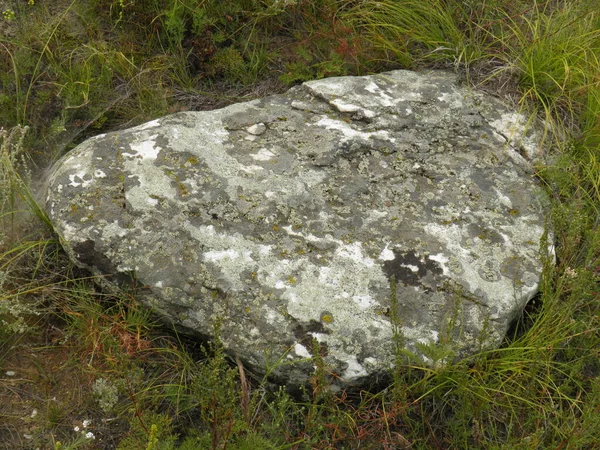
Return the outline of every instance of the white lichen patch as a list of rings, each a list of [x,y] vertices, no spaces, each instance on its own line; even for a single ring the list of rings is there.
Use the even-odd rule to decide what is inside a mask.
[[[365,86],[365,90],[374,94],[377,99],[379,104],[385,107],[391,107],[395,105],[394,98],[387,93],[383,90],[375,83],[371,81]]]
[[[439,341],[439,332],[435,330],[430,330],[431,336],[431,342],[436,343],[440,342]]]
[[[297,342],[294,346],[294,352],[299,356],[303,358],[311,358],[312,356],[305,346]]]
[[[239,259],[240,257],[247,261],[253,261],[250,257],[250,252],[246,252],[242,255],[238,252],[232,249],[220,251],[208,251],[203,254],[205,260],[209,261],[214,262],[220,261],[227,258],[231,260]]]
[[[318,343],[322,343],[327,341],[327,335],[323,333],[313,332],[311,332],[307,333],[314,338]]]
[[[365,266],[370,268],[374,266],[374,261],[369,257],[364,255],[362,249],[362,242],[355,242],[351,244],[342,244],[336,249],[335,254],[342,257],[351,259],[358,264],[361,264]]]
[[[449,258],[445,255],[441,253],[430,255],[427,258],[433,261],[437,262],[442,269],[445,276],[449,275],[449,270],[447,264],[449,262]]]
[[[240,167],[240,171],[242,172],[249,173],[255,173],[260,172],[265,170],[263,167],[255,165],[250,165],[248,166],[244,166]]]
[[[139,142],[130,143],[130,148],[135,153],[121,152],[125,156],[140,156],[144,159],[154,160],[158,157],[158,153],[160,152],[161,148],[156,145],[156,139],[158,135],[153,135]]]
[[[319,272],[318,279],[321,284],[335,288],[340,288],[339,279],[333,277],[331,267],[324,266],[319,268]]]
[[[361,108],[358,106],[350,103],[346,103],[344,100],[340,99],[335,99],[329,102],[338,109],[338,111],[346,113],[350,113],[359,111]]]
[[[257,327],[252,327],[250,330],[250,336],[256,337],[260,336],[260,329]]]
[[[425,324],[412,323],[410,326],[405,326],[401,327],[401,333],[403,338],[408,339],[413,342],[418,342],[422,344],[436,344],[439,338],[439,334],[437,331],[427,327]]]
[[[135,128],[135,129],[140,131],[145,130],[159,126],[161,125],[160,119],[156,119],[151,121],[150,121]]]
[[[517,148],[523,151],[528,159],[532,160],[540,154],[540,139],[532,129],[532,124],[523,114],[515,112],[501,113],[500,119],[488,122],[500,134],[510,142]]]
[[[257,153],[249,155],[252,159],[259,161],[268,161],[276,156],[274,153],[269,150],[265,148],[261,148]]]
[[[367,375],[365,368],[360,364],[355,356],[350,356],[346,361],[347,365],[348,365],[346,369],[342,375],[342,378],[347,381],[353,380]]]
[[[419,267],[414,265],[408,264],[400,264],[401,267],[403,267],[407,268],[413,272],[414,273],[418,273],[419,271]]]
[[[174,199],[179,194],[172,180],[163,169],[155,165],[152,158],[145,158],[143,159],[129,160],[127,159],[123,161],[123,166],[128,178],[135,180],[137,179],[138,183],[126,183],[125,188],[125,196],[130,205],[135,209],[144,210],[153,209],[157,204],[157,199],[161,198]]]
[[[377,303],[373,298],[371,295],[356,295],[352,297],[352,300],[363,310],[373,307],[377,305]]]
[[[75,242],[78,242],[80,239],[80,234],[78,228],[68,223],[64,223],[63,226],[63,231],[62,235],[63,239],[68,240],[66,239],[71,239]]]
[[[504,261],[513,257],[517,253],[517,248],[524,246],[527,240],[532,239],[538,242],[543,232],[543,228],[529,225],[526,221],[517,219],[514,224],[510,224],[512,238],[506,240],[502,245],[490,246],[485,237],[472,239],[465,227],[454,224],[447,226],[432,224],[425,225],[425,231],[436,239],[445,244],[447,253],[443,254],[446,259],[451,255],[456,264],[460,266],[460,271],[444,272],[452,279],[458,281],[462,279],[468,280],[471,292],[487,292],[487,297],[479,299],[484,303],[495,306],[496,312],[491,314],[491,318],[497,319],[503,315],[508,322],[505,312],[514,309],[518,302],[524,303],[537,291],[538,285],[527,286],[519,279],[514,279],[504,275],[498,265],[490,265],[491,261]],[[540,263],[537,259],[537,253],[533,251],[528,255],[523,255],[523,261],[515,260],[515,264],[520,264],[518,272],[523,272],[526,267],[539,267]],[[435,257],[439,261],[443,261],[439,254]],[[446,271],[447,267],[444,262],[441,267]]]
[[[278,276],[279,272],[273,268],[278,265],[283,268],[287,267],[284,262],[275,260],[271,254],[270,247],[259,244],[241,235],[231,235],[217,232],[213,226],[194,227],[188,221],[181,225],[198,242],[212,249],[203,253],[203,259],[213,264],[230,281],[232,290],[241,290],[245,288],[245,279],[244,272],[255,272],[258,268],[258,263],[264,264],[264,271],[272,273],[274,277],[272,287],[275,287],[277,281],[287,277]]]
[[[325,128],[329,130],[335,130],[340,131],[343,135],[342,142],[353,140],[368,140],[374,138],[395,142],[395,138],[390,138],[388,131],[384,130],[380,130],[372,132],[365,132],[356,130],[344,121],[332,119],[326,116],[322,116],[314,125]]]
[[[88,175],[86,171],[82,171],[80,172],[75,174],[69,175],[69,179],[70,181],[69,186],[76,187],[86,188],[87,187],[93,182],[93,179],[90,175],[87,180],[83,179]]]
[[[388,216],[389,212],[387,211],[371,210],[366,218],[366,223],[376,222],[377,221]]]
[[[384,248],[381,252],[380,255],[378,259],[385,261],[390,261],[395,259],[395,256],[392,250],[389,249],[389,243],[387,243]]]
[[[454,92],[450,93],[441,93],[437,98],[439,101],[449,103],[451,108],[459,109],[463,107],[464,105],[463,101],[462,101],[461,97]]]
[[[340,78],[327,78],[329,79],[316,80],[305,82],[303,85],[312,91],[315,95],[319,95],[327,97],[342,97],[350,90],[355,88],[355,80],[345,80],[345,82]],[[334,82],[337,80],[341,81],[343,82]]]
[[[102,236],[104,239],[109,240],[115,237],[122,238],[128,235],[128,231],[119,224],[118,220],[115,220],[109,223],[104,222],[104,224],[97,228],[101,230]]]
[[[494,191],[495,191],[498,198],[503,205],[507,208],[512,208],[512,202],[510,198],[496,187],[493,187]]]
[[[263,123],[257,123],[247,128],[246,131],[252,135],[259,136],[257,135],[262,135],[266,130],[267,129],[265,124]]]
[[[270,309],[268,309],[266,314],[265,317],[266,321],[270,324],[274,324],[278,322],[278,319],[280,319],[280,317],[274,310]]]
[[[370,119],[374,118],[376,115],[376,113],[372,111],[351,103],[347,103],[340,99],[335,99],[329,102],[333,106],[339,111],[343,113],[359,113],[362,117]]]
[[[306,233],[298,232],[294,231],[292,225],[280,227],[291,236],[295,236],[304,238],[307,242],[322,243],[328,243],[343,244],[342,240],[335,239],[329,234],[322,237],[318,237],[311,233]]]

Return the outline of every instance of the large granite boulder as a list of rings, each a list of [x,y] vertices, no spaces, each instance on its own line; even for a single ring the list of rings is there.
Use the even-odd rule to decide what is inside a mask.
[[[179,327],[209,339],[217,322],[224,347],[258,374],[269,373],[273,380],[296,387],[306,383],[314,370],[313,352],[318,347],[331,374],[333,388],[372,382],[389,373],[399,346],[429,364],[439,364],[450,358],[460,358],[499,345],[512,321],[537,291],[541,269],[539,249],[545,226],[545,206],[528,161],[539,151],[535,133],[525,131],[525,119],[488,95],[471,91],[450,73],[395,71],[372,76],[333,78],[308,82],[283,94],[211,111],[176,113],[131,129],[95,136],[64,156],[53,169],[47,185],[46,209],[73,262],[91,271],[108,289],[134,289],[138,299]]]

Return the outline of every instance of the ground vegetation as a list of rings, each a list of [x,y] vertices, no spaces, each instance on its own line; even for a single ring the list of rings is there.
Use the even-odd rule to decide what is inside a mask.
[[[592,449],[600,442],[600,5],[599,0],[462,0],[378,0],[105,0],[1,0],[0,5],[0,423],[0,446],[9,449],[359,449],[484,449]],[[557,259],[546,260],[540,295],[529,304],[499,350],[484,352],[457,364],[423,367],[398,347],[398,363],[389,386],[336,394],[327,389],[328,367],[316,356],[315,374],[305,394],[296,397],[248,374],[240,362],[229,360],[219,342],[201,345],[160,324],[150,313],[137,304],[134,291],[116,297],[100,290],[91,277],[70,264],[40,205],[40,182],[51,163],[83,140],[105,131],[122,129],[179,110],[207,110],[281,91],[304,80],[333,76],[367,74],[396,68],[452,70],[475,88],[484,89],[548,125],[537,175],[553,202],[547,229],[552,230]],[[429,348],[432,358],[442,358],[445,348]]]

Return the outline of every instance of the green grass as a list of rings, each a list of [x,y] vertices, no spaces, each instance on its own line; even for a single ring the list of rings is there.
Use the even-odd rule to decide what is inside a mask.
[[[600,437],[600,62],[600,3],[596,0],[575,0],[566,2],[498,0],[451,2],[439,0],[353,1],[327,0],[270,1],[162,0],[144,1],[5,2],[13,13],[3,14],[0,41],[0,399],[0,447],[58,449],[397,449],[401,448],[594,449]],[[392,385],[381,391],[331,393],[327,388],[325,364],[317,357],[310,391],[296,398],[245,372],[242,364],[228,360],[218,340],[205,348],[164,327],[130,295],[116,297],[100,291],[87,274],[70,265],[36,197],[40,177],[54,160],[87,137],[181,110],[209,109],[283,90],[288,84],[319,77],[376,72],[392,68],[446,68],[464,74],[471,84],[494,93],[549,124],[544,156],[536,169],[552,200],[551,224],[556,238],[556,264],[546,261],[539,299],[525,309],[519,322],[500,349],[485,352],[460,363],[431,368],[422,367],[400,351]],[[431,348],[432,355],[444,358],[445,348]]]

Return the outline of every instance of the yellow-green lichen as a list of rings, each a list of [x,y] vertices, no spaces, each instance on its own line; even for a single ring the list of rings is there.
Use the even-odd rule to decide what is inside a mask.
[[[320,318],[321,322],[325,323],[330,324],[334,322],[334,319],[332,314],[328,312],[322,312]]]

